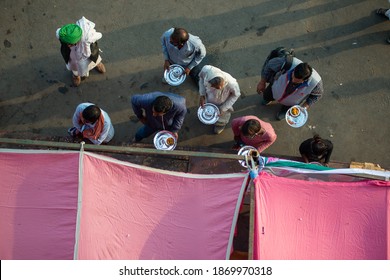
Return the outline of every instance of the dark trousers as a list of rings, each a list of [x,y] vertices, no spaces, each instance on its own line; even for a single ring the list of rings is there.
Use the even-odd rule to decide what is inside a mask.
[[[191,69],[190,73],[189,74],[189,75],[192,79],[198,88],[199,82],[199,74],[203,67],[204,66],[200,64]]]
[[[204,57],[202,61],[197,65],[193,68],[191,70],[189,74],[189,75],[192,79],[198,88],[199,86],[199,74],[204,66],[208,64],[207,61],[208,61],[207,57],[208,56]]]
[[[266,88],[263,93],[263,99],[266,101],[274,101],[272,90],[272,84],[269,84]],[[288,110],[291,106],[282,105],[281,112],[287,112]]]
[[[138,129],[135,136],[135,141],[138,142],[142,140],[144,138],[146,138],[153,134],[153,133],[157,131],[157,130],[145,125],[144,125]]]

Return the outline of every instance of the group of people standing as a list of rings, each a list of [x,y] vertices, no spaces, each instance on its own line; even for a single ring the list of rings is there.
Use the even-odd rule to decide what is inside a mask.
[[[168,69],[170,65],[177,64],[183,67],[186,75],[190,76],[199,88],[199,105],[203,107],[207,102],[218,106],[220,113],[218,120],[214,126],[214,133],[219,135],[230,121],[233,106],[241,94],[238,81],[229,74],[214,66],[206,64],[206,49],[199,37],[189,33],[183,28],[171,28],[161,35],[162,52],[164,57],[163,70]],[[262,105],[268,105],[275,101],[283,105],[282,110],[277,114],[276,119],[281,120],[291,106],[300,105],[308,109],[322,97],[323,89],[321,77],[311,66],[295,57],[285,56],[268,59],[261,70],[261,79],[257,87],[257,92],[263,96]],[[95,68],[101,73],[106,72],[105,67],[101,61],[100,51],[96,41],[103,36],[95,30],[95,24],[84,17],[74,24],[65,25],[58,29],[56,33],[61,45],[61,52],[68,69],[73,73],[72,78],[74,86],[78,86],[89,75],[89,71]],[[153,92],[144,94],[136,94],[131,97],[131,104],[135,114],[143,126],[138,129],[131,142],[138,142],[158,131],[163,130],[171,131],[178,138],[187,111],[185,98],[174,93]],[[94,104],[90,103],[82,103],[77,107],[73,117],[73,127],[68,130],[71,136],[87,139],[94,144],[108,143],[114,137],[114,129],[107,113]],[[271,124],[262,120],[255,116],[242,116],[232,120],[231,124],[237,149],[243,145],[250,145],[256,147],[260,153],[274,143],[277,137]],[[332,144],[328,141],[317,136],[302,143],[300,150],[305,162],[320,161],[327,165],[332,151]]]

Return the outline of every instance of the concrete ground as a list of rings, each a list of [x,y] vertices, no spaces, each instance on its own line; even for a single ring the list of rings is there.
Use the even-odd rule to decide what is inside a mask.
[[[316,133],[332,141],[334,145],[332,160],[343,162],[357,161],[377,163],[386,168],[390,168],[389,128],[390,46],[385,40],[390,34],[390,22],[374,13],[375,8],[390,6],[386,0],[248,0],[238,1],[216,0],[212,1],[138,0],[96,1],[1,0],[0,17],[0,85],[0,137],[25,138],[65,137],[75,108],[81,102],[92,101],[109,113],[116,131],[113,144],[122,145],[132,138],[141,123],[135,121],[129,101],[130,95],[154,91],[173,92],[186,97],[189,111],[180,134],[178,148],[208,146],[214,148],[230,149],[234,141],[230,126],[219,136],[212,134],[212,127],[201,124],[197,118],[198,96],[197,89],[190,79],[178,87],[172,87],[161,83],[163,72],[163,59],[159,40],[162,33],[172,26],[184,27],[191,33],[199,36],[205,44],[209,63],[229,73],[238,80],[243,94],[235,105],[234,117],[246,115],[256,115],[274,126],[279,139],[267,150],[267,154],[294,156],[299,156],[299,144]],[[303,128],[290,128],[285,121],[276,121],[274,117],[280,105],[265,106],[260,105],[261,97],[255,92],[262,64],[269,51],[279,46],[295,49],[297,57],[308,62],[319,72],[324,82],[325,93],[322,99],[310,109],[308,122]],[[56,29],[65,24],[74,22],[83,16],[96,23],[96,29],[104,34],[99,43],[108,73],[102,75],[93,71],[88,79],[78,88],[71,87],[71,73],[67,72],[59,50],[60,45],[55,36]],[[145,143],[153,142],[150,137]]]

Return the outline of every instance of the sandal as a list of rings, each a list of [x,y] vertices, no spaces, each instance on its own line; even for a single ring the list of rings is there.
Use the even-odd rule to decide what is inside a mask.
[[[78,87],[80,85],[81,81],[81,80],[80,76],[77,76],[73,75],[72,77],[73,85],[74,87]]]
[[[387,17],[386,12],[389,10],[384,8],[380,8],[376,10],[376,14],[380,16],[384,17],[388,19],[388,15]]]

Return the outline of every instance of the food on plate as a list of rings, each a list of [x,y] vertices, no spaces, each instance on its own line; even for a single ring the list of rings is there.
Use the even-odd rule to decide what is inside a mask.
[[[291,110],[291,115],[294,116],[298,116],[300,112],[300,111],[297,107],[293,107]]]
[[[166,143],[169,147],[170,146],[174,145],[174,141],[175,142],[173,137],[170,137],[166,139]]]

